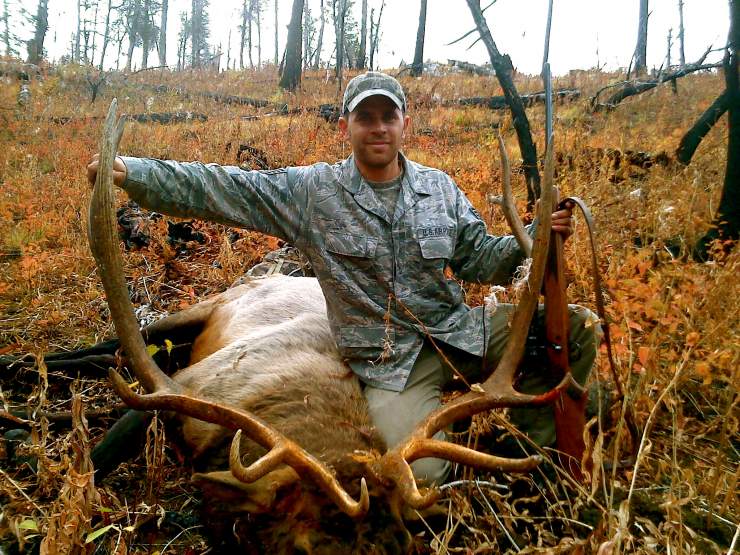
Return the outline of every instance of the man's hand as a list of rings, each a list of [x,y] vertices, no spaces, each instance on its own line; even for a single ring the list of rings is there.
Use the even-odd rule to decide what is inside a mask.
[[[116,157],[113,163],[113,168],[114,184],[120,187],[125,181],[127,177],[127,169],[123,161],[120,157]],[[87,176],[88,180],[91,185],[95,184],[97,174],[99,166],[99,153],[96,153],[88,164],[87,167]]]
[[[572,214],[573,204],[569,202],[561,209],[552,213],[552,230],[560,234],[565,242],[574,232]]]

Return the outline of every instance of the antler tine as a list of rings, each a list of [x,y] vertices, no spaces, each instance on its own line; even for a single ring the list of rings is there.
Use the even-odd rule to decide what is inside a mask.
[[[363,477],[360,500],[355,502],[338,482],[329,469],[313,456],[253,415],[244,411],[186,395],[182,386],[162,372],[148,353],[136,320],[124,278],[122,258],[118,246],[114,208],[113,179],[113,163],[123,129],[122,120],[116,121],[117,101],[113,100],[108,113],[100,146],[100,164],[90,206],[88,237],[106,294],[110,310],[120,341],[130,360],[135,374],[150,394],[141,396],[133,392],[123,378],[114,370],[108,371],[113,387],[125,403],[132,408],[150,410],[168,410],[220,425],[232,430],[245,430],[249,437],[268,450],[267,454],[253,465],[258,471],[247,472],[246,477],[254,481],[283,463],[292,466],[301,477],[311,479],[336,502],[341,510],[353,517],[363,516],[369,508],[369,494]]]
[[[237,479],[249,483],[257,480],[281,464],[287,464],[296,470],[299,475],[311,478],[346,515],[355,518],[363,517],[367,512],[369,507],[369,495],[365,478],[361,478],[360,487],[360,498],[357,502],[347,493],[327,468],[308,453],[289,440],[282,438],[268,453],[248,467],[244,467],[241,461],[241,436],[242,430],[238,430],[234,437],[231,445],[229,462],[232,473]]]
[[[503,138],[499,130],[497,130],[497,136],[503,176],[503,192],[501,201],[501,205],[506,219],[509,226],[520,247],[527,257],[531,256],[533,243],[531,238],[527,233],[517,211],[511,185],[511,175],[510,164]]]
[[[413,460],[429,456],[435,456],[489,470],[529,471],[542,461],[539,457],[533,456],[522,459],[505,459],[483,454],[471,449],[431,439],[435,433],[456,421],[493,408],[530,405],[537,406],[552,403],[564,389],[576,386],[580,388],[569,373],[556,387],[540,395],[533,395],[517,392],[513,386],[514,376],[523,356],[528,329],[537,306],[544,276],[551,228],[553,185],[553,161],[552,140],[546,154],[545,174],[537,217],[538,223],[532,250],[532,262],[526,288],[516,309],[507,346],[495,371],[481,386],[481,390],[469,392],[429,414],[405,441],[384,455],[379,462],[380,473],[394,480],[404,500],[415,508],[427,507],[438,497],[433,490],[423,494],[419,492],[409,465]],[[506,154],[502,151],[502,163],[505,181],[509,174]]]

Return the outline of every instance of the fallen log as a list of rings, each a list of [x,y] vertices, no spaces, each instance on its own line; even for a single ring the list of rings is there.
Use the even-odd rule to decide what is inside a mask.
[[[476,75],[483,76],[495,76],[495,71],[492,67],[481,66],[458,60],[448,59],[448,64],[452,67],[457,67],[465,71]]]
[[[163,124],[188,122],[193,121],[199,121],[203,122],[208,120],[208,118],[205,114],[194,112],[179,112],[152,113],[123,115],[125,119],[142,123],[146,123],[150,122]]]
[[[445,106],[458,105],[465,105],[484,106],[493,110],[500,110],[509,108],[505,96],[493,96],[491,97],[475,97],[461,98],[456,100],[445,102]],[[553,98],[558,100],[565,101],[565,100],[572,101],[580,98],[581,92],[577,89],[565,89],[553,92]],[[535,104],[545,102],[545,92],[536,92],[538,93],[520,95],[521,100],[524,107],[530,107]]]
[[[721,62],[710,64],[704,64],[704,60],[711,50],[711,46],[697,62],[685,66],[675,71],[662,74],[658,78],[650,80],[637,80],[625,81],[608,85],[602,88],[591,98],[590,103],[591,108],[594,112],[613,109],[624,100],[655,88],[659,85],[668,82],[674,82],[678,79],[697,71],[716,69],[722,66]],[[616,88],[620,89],[615,92],[603,103],[599,102],[599,96],[607,90]]]
[[[206,122],[209,117],[202,113],[186,111],[178,112],[151,113],[135,114],[125,114],[122,117],[128,120],[143,123],[156,123],[163,124],[186,123],[194,121]],[[80,117],[64,116],[55,116],[47,119],[54,124],[64,125],[72,122],[81,121],[99,121],[104,118],[100,116]]]
[[[271,106],[277,109],[284,107],[287,109],[287,105],[283,104],[277,104],[267,100],[233,95],[228,95],[206,91],[188,91],[180,87],[174,87],[166,85],[140,85],[140,87],[151,90],[158,93],[171,93],[186,98],[197,97],[209,99],[219,103],[230,105],[247,105],[259,108],[269,107]]]

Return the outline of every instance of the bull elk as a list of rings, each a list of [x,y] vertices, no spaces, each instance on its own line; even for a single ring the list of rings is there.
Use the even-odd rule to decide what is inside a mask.
[[[169,378],[149,356],[129,300],[117,241],[113,194],[112,165],[123,127],[115,116],[115,100],[108,113],[100,153],[100,167],[90,206],[89,237],[120,342],[140,383],[148,393],[138,395],[112,368],[109,372],[113,387],[129,407],[170,411],[180,416],[184,438],[196,457],[208,459],[207,471],[194,476],[209,496],[208,508],[225,513],[280,511],[284,519],[324,521],[330,505],[344,514],[348,527],[341,532],[353,551],[362,551],[362,541],[373,543],[372,552],[397,551],[409,539],[402,520],[404,508],[428,508],[438,497],[438,489],[418,487],[409,463],[422,457],[437,457],[486,470],[529,471],[540,462],[538,455],[520,459],[502,458],[433,438],[434,434],[459,420],[495,408],[552,403],[565,388],[580,386],[567,373],[557,387],[541,395],[522,394],[513,388],[515,373],[523,355],[528,327],[538,303],[548,248],[552,199],[552,151],[547,155],[546,174],[538,216],[540,223],[533,242],[530,277],[513,319],[511,338],[501,361],[488,380],[431,413],[400,445],[386,446],[371,424],[359,381],[341,359],[328,325],[324,299],[316,279],[288,277],[254,278],[158,323],[160,330],[202,324],[202,331],[193,344],[190,365]],[[309,537],[306,526],[295,526],[282,550],[332,545]],[[370,539],[365,518],[372,506],[387,518]],[[232,434],[228,469],[218,467],[218,448]]]

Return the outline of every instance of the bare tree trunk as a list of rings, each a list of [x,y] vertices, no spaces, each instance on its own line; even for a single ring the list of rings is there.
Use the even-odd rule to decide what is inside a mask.
[[[724,241],[723,250],[729,252],[740,236],[740,73],[740,0],[730,0],[730,27],[727,50],[725,55],[724,66],[728,112],[728,141],[725,178],[719,205],[713,221],[713,226],[695,245],[693,255],[696,259],[705,260],[711,255],[710,248],[714,240]]]
[[[416,76],[422,75],[423,71],[423,54],[425,35],[425,28],[427,5],[427,0],[421,0],[419,20],[416,43],[414,58],[411,71],[411,75]]]
[[[699,118],[690,129],[682,138],[676,151],[675,156],[678,161],[685,165],[689,164],[693,156],[701,141],[728,109],[728,94],[725,90]]]
[[[81,24],[81,4],[82,0],[78,0],[77,5],[77,30],[75,38],[75,44],[73,60],[74,61],[79,63],[80,57],[80,46]],[[7,19],[6,21],[6,27],[7,25]]]
[[[308,4],[304,2],[303,19],[303,41],[302,64],[303,70],[308,69],[309,58],[310,54],[310,39],[309,35],[310,21],[310,10]]]
[[[344,61],[345,24],[346,8],[346,0],[338,0],[334,0],[333,9],[334,7],[334,13],[336,45],[336,63],[335,74],[338,81],[338,87],[340,91],[342,87],[342,81]],[[337,1],[339,5],[337,6]]]
[[[229,30],[227,42],[227,53],[226,70],[230,70],[231,60],[231,36],[232,30],[230,27]]]
[[[347,67],[351,69],[356,68],[356,60],[353,56],[353,49],[349,47],[348,37],[345,30],[343,34],[344,54],[347,61]]]
[[[280,62],[279,58],[278,35],[278,0],[274,0],[274,18],[275,36],[275,40],[274,63],[277,68]]]
[[[321,0],[320,5],[320,26],[316,49],[314,57],[313,65],[313,69],[316,70],[319,68],[321,51],[323,46],[323,37],[325,24],[324,1],[325,0]]]
[[[678,4],[679,10],[679,36],[678,34],[679,42],[679,57],[680,67],[682,68],[686,65],[685,58],[685,46],[684,39],[685,41],[684,29],[683,6],[683,0],[679,0]]]
[[[293,0],[292,13],[288,31],[288,37],[287,41],[285,63],[279,86],[284,89],[292,91],[296,89],[300,83],[301,78],[302,42],[302,19],[304,4],[304,0]]]
[[[262,64],[261,59],[261,6],[258,2],[256,12],[256,18],[257,40],[257,66],[261,67]]]
[[[33,39],[30,40],[28,46],[28,62],[34,64],[38,64],[41,60],[43,56],[44,44],[45,36],[48,29],[48,0],[39,0],[35,20],[35,30]]]
[[[166,66],[167,62],[166,47],[168,11],[168,0],[162,0],[161,9],[161,18],[159,39],[158,50],[160,66]]]
[[[247,25],[247,40],[248,54],[250,69],[254,69],[254,64],[252,54],[253,43],[252,42],[253,12],[255,3],[254,0],[250,0],[250,1]]]
[[[143,0],[142,11],[142,16],[140,20],[141,24],[142,51],[142,69],[148,69],[148,58],[151,47],[151,26],[149,20],[151,6],[150,5],[150,0]]]
[[[247,11],[248,9],[247,0],[243,0],[242,7],[242,21],[240,27],[240,42],[239,57],[240,69],[244,70],[244,49],[245,45],[247,24],[248,16]]]
[[[103,37],[103,43],[101,49],[100,63],[98,67],[100,71],[102,71],[108,44],[110,40],[109,33],[110,35],[110,20],[112,9],[112,0],[108,0],[108,4],[104,28]]]
[[[10,38],[9,23],[9,15],[8,0],[3,0],[3,17],[4,25],[3,40],[6,49],[5,54],[7,56],[12,56],[13,50],[11,46]]]
[[[371,42],[369,66],[371,70],[374,66],[375,61],[374,56],[378,52],[379,48],[379,32],[383,9],[385,4],[385,0],[382,1],[377,20],[374,24],[373,21],[372,10],[371,13],[371,24],[370,28],[371,34]],[[372,31],[374,26],[374,32]]]
[[[183,29],[180,33],[178,47],[178,71],[184,70],[186,61],[186,52],[189,33],[187,30],[190,24],[187,17],[187,12],[181,12],[181,20]]]
[[[637,75],[647,72],[647,65],[646,56],[648,32],[648,19],[649,15],[648,8],[648,0],[640,0],[640,10],[639,15],[637,41],[634,56],[634,70]]]
[[[200,48],[202,40],[201,17],[198,11],[202,12],[202,8],[200,0],[192,0],[191,29],[191,66],[194,68],[199,68],[201,64]]]
[[[137,23],[138,14],[133,14],[131,18],[127,23],[128,29],[128,46],[126,64],[124,71],[127,72],[131,71],[133,53],[136,45],[138,22]]]
[[[528,205],[532,207],[535,201],[540,195],[540,176],[538,171],[536,145],[532,139],[528,119],[521,99],[512,78],[513,68],[510,57],[500,53],[493,39],[480,7],[480,0],[466,0],[481,38],[487,49],[498,80],[502,88],[508,104],[512,113],[513,124],[517,134],[528,191]]]
[[[367,0],[362,0],[362,10],[360,34],[361,32],[360,40],[357,64],[357,67],[361,69],[365,69],[367,65],[367,51],[366,53],[367,45]]]
[[[119,30],[117,36],[118,47],[117,51],[116,60],[116,71],[119,71],[120,67],[121,54],[123,41],[126,35],[126,34],[123,30]]]
[[[91,53],[89,59],[89,63],[93,66],[95,56],[98,21],[98,15],[100,3],[100,0],[95,3],[95,8],[93,25],[92,32],[92,46]]]

